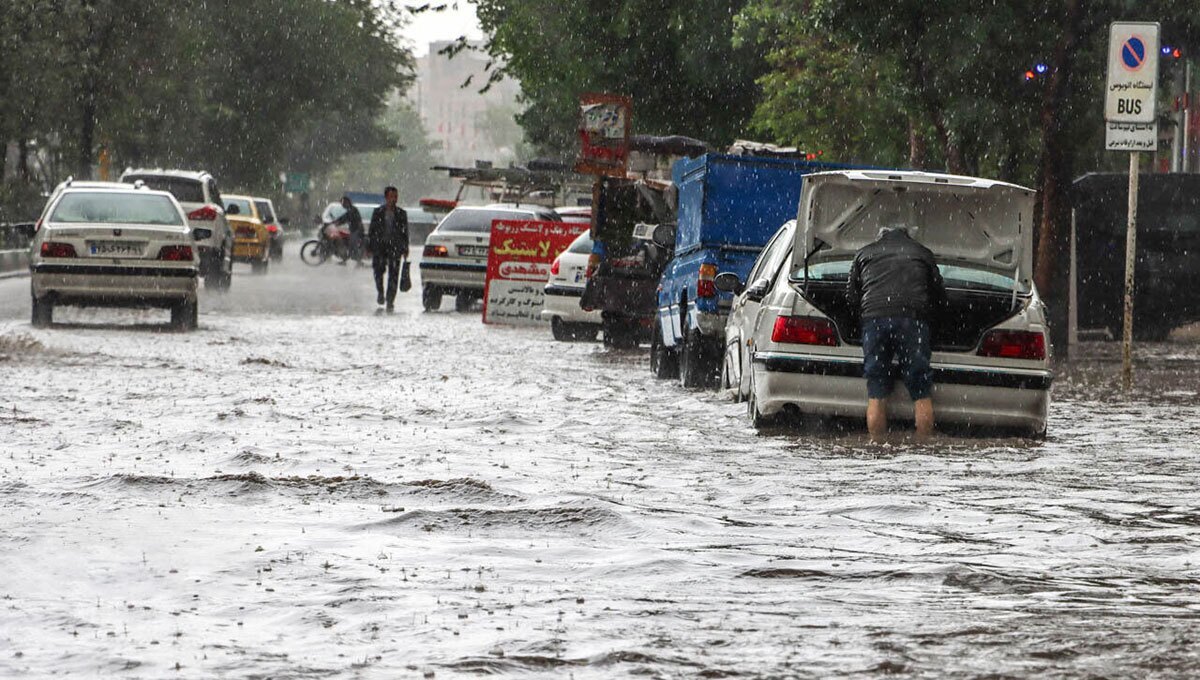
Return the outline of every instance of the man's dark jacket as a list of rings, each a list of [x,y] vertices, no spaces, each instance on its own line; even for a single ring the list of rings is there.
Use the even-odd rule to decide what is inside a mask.
[[[847,296],[853,309],[860,310],[862,319],[901,317],[935,321],[945,305],[945,288],[933,254],[930,250],[913,239],[904,231],[896,229],[887,232],[876,241],[862,248],[857,254],[851,268]]]
[[[372,252],[379,253],[387,252],[396,258],[409,248],[409,238],[407,216],[405,211],[398,206],[395,209],[395,222],[393,230],[388,230],[385,217],[386,204],[378,207],[373,212],[369,228],[368,240]]]

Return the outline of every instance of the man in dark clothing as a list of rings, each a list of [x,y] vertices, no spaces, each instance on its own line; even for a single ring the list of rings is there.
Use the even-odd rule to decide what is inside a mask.
[[[350,254],[351,258],[361,262],[364,236],[364,227],[360,211],[353,204],[348,196],[343,196],[341,203],[346,212],[333,223],[336,224],[348,224],[350,235]]]
[[[883,228],[876,241],[862,248],[857,254],[850,271],[848,297],[852,308],[860,311],[864,357],[864,372],[868,386],[867,426],[872,438],[879,440],[886,434],[887,424],[885,400],[892,391],[891,365],[894,358],[899,365],[904,382],[914,403],[917,435],[924,438],[932,434],[934,419],[932,406],[931,323],[936,320],[945,303],[945,288],[932,251],[911,238],[906,227]]]
[[[384,190],[385,204],[375,209],[371,219],[368,238],[370,248],[373,254],[373,267],[377,293],[377,304],[386,306],[388,312],[393,311],[400,273],[400,260],[409,256],[409,241],[407,217],[405,211],[397,206],[398,194],[396,187],[389,186]],[[384,277],[387,273],[387,285],[385,298]]]

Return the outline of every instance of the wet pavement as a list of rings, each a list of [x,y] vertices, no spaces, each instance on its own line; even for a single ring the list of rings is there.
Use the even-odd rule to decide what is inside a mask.
[[[1200,345],[1186,340],[1139,347],[1139,389],[1128,399],[1117,394],[1119,354],[1115,345],[1091,345],[1058,381],[1046,440],[942,438],[928,445],[870,445],[861,433],[753,432],[741,407],[722,394],[688,391],[650,378],[644,353],[552,342],[548,329],[485,328],[477,314],[421,313],[417,291],[404,295],[395,315],[375,315],[369,269],[304,267],[293,253],[263,278],[239,267],[229,295],[202,297],[199,332],[163,333],[166,312],[64,310],[51,330],[30,328],[27,279],[0,282],[0,677],[111,676],[134,678],[609,677],[1191,677],[1200,671]]]

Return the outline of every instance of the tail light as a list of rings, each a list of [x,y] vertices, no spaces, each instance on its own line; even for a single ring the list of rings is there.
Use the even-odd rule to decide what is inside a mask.
[[[214,221],[217,219],[218,215],[216,208],[210,205],[206,205],[193,211],[187,215],[189,220],[204,221]]]
[[[191,247],[187,245],[172,245],[168,246],[163,246],[160,250],[157,259],[165,261],[191,261],[193,258],[193,252]]]
[[[551,266],[550,271],[551,276],[558,276],[560,269],[560,258],[555,258]]]
[[[278,232],[278,226],[274,224],[270,224],[266,226],[266,228],[271,234],[274,234]]]
[[[1044,334],[1039,332],[1004,330],[989,331],[984,337],[977,355],[989,357],[1036,360],[1042,360],[1046,358],[1046,346]]]
[[[448,257],[448,248],[444,245],[426,245],[423,250],[423,257]]]
[[[697,297],[703,298],[714,297],[717,293],[714,282],[718,269],[715,264],[702,264],[699,269],[699,278],[697,282]]]
[[[42,242],[40,250],[41,257],[58,258],[74,258],[78,256],[73,245],[68,243],[54,242]]]
[[[816,317],[803,317],[781,316],[776,318],[772,335],[772,342],[781,343],[826,346],[839,346],[836,329],[830,320]]]
[[[589,279],[595,272],[600,264],[600,254],[592,253],[589,257],[586,271],[586,275]]]

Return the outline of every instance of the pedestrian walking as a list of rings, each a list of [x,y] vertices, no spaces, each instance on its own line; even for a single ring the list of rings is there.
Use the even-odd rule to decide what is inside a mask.
[[[373,256],[372,263],[377,292],[377,305],[386,305],[386,310],[392,313],[401,272],[401,260],[405,259],[404,266],[407,267],[407,259],[409,252],[409,240],[407,216],[404,210],[397,206],[398,192],[396,187],[390,186],[384,189],[385,203],[374,210],[369,227],[368,240]]]
[[[905,385],[914,403],[917,437],[926,438],[933,433],[934,417],[931,395],[933,384],[931,362],[932,326],[945,304],[945,288],[933,254],[910,235],[911,227],[898,225],[881,229],[876,240],[859,250],[851,267],[847,295],[852,308],[859,311],[861,321],[865,374],[868,389],[867,426],[873,440],[881,440],[887,433],[886,400],[893,390],[892,361],[896,360]]]

